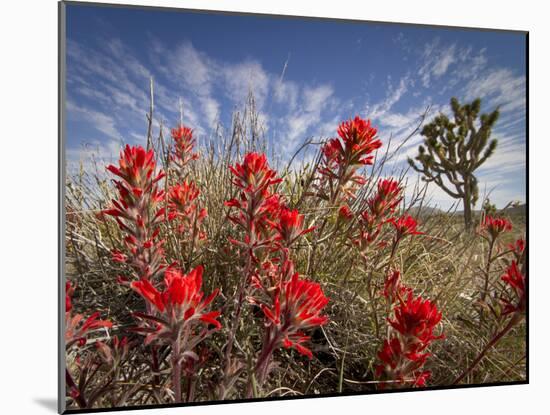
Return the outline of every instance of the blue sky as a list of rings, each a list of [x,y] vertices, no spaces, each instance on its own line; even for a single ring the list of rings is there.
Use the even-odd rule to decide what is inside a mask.
[[[395,149],[414,128],[426,107],[431,106],[431,115],[449,111],[448,102],[453,95],[464,101],[482,97],[482,110],[488,112],[500,104],[501,116],[493,135],[500,140],[495,155],[478,170],[481,192],[491,192],[491,200],[501,207],[512,200],[525,201],[526,138],[525,123],[526,76],[524,35],[517,33],[421,27],[401,25],[253,16],[222,15],[142,9],[130,9],[69,5],[67,11],[67,161],[70,169],[82,160],[86,164],[93,152],[101,160],[111,161],[117,157],[121,143],[145,144],[149,78],[155,78],[156,119],[171,127],[179,121],[179,100],[183,102],[185,123],[194,128],[199,136],[208,135],[217,122],[229,127],[232,111],[242,106],[250,88],[254,91],[271,146],[285,159],[308,137],[332,137],[339,121],[358,115],[373,119],[385,144],[392,137],[390,149]],[[416,135],[397,151],[388,167],[388,173],[405,166],[407,156],[414,156],[423,137]],[[445,208],[453,201],[436,187],[430,185],[429,194],[433,203]],[[411,188],[418,175],[410,171],[407,175]]]

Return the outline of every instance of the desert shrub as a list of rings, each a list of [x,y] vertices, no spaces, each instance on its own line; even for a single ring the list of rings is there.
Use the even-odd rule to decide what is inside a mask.
[[[221,128],[197,146],[192,128],[179,124],[166,139],[162,128],[157,138],[148,137],[149,148],[125,146],[117,163],[107,166],[100,163],[71,175],[66,182],[67,372],[67,401],[70,408],[122,406],[241,398],[364,392],[381,389],[524,380],[525,374],[526,246],[522,238],[525,222],[520,218],[513,223],[500,212],[477,218],[477,232],[464,232],[464,226],[454,213],[430,210],[421,184],[405,199],[405,171],[390,177],[381,177],[387,157],[376,156],[387,144],[370,122],[357,117],[342,122],[335,137],[320,144],[312,161],[298,166],[291,162],[281,169],[276,155],[268,156],[267,142],[251,101],[242,113],[236,113],[228,135]]]

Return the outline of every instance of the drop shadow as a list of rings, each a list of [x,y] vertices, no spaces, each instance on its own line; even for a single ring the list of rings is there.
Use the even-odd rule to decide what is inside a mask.
[[[34,402],[39,405],[45,408],[54,413],[57,413],[57,399],[53,398],[34,398]]]

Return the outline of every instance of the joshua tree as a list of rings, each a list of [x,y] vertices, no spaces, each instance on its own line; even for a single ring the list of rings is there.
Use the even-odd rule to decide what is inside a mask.
[[[478,183],[474,173],[493,153],[497,145],[497,139],[489,140],[492,129],[499,116],[498,108],[489,114],[482,114],[478,119],[481,103],[479,98],[468,104],[460,105],[457,99],[453,97],[450,102],[454,117],[453,121],[443,114],[436,116],[433,121],[423,127],[421,135],[425,137],[424,144],[419,146],[419,153],[415,159],[419,162],[418,167],[414,160],[409,158],[408,161],[412,168],[424,175],[424,181],[433,182],[452,197],[463,201],[465,226],[467,230],[471,229],[472,221],[472,207],[476,204],[478,197]]]

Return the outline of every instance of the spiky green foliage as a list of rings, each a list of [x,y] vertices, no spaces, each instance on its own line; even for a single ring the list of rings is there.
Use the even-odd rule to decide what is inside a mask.
[[[494,152],[497,146],[497,139],[490,139],[492,130],[499,116],[498,108],[490,113],[480,115],[481,99],[476,99],[470,103],[462,105],[453,97],[450,102],[454,120],[450,120],[446,115],[442,114],[435,117],[433,121],[423,127],[421,135],[425,137],[424,144],[419,146],[419,152],[415,159],[419,164],[409,157],[408,161],[412,168],[422,174],[425,181],[434,183],[452,197],[463,201],[465,227],[470,230],[472,223],[472,208],[477,202],[479,195],[478,181],[474,173]]]
[[[491,203],[490,199],[486,198],[482,206],[483,214],[487,216],[496,216],[497,214],[497,209],[495,205]]]

